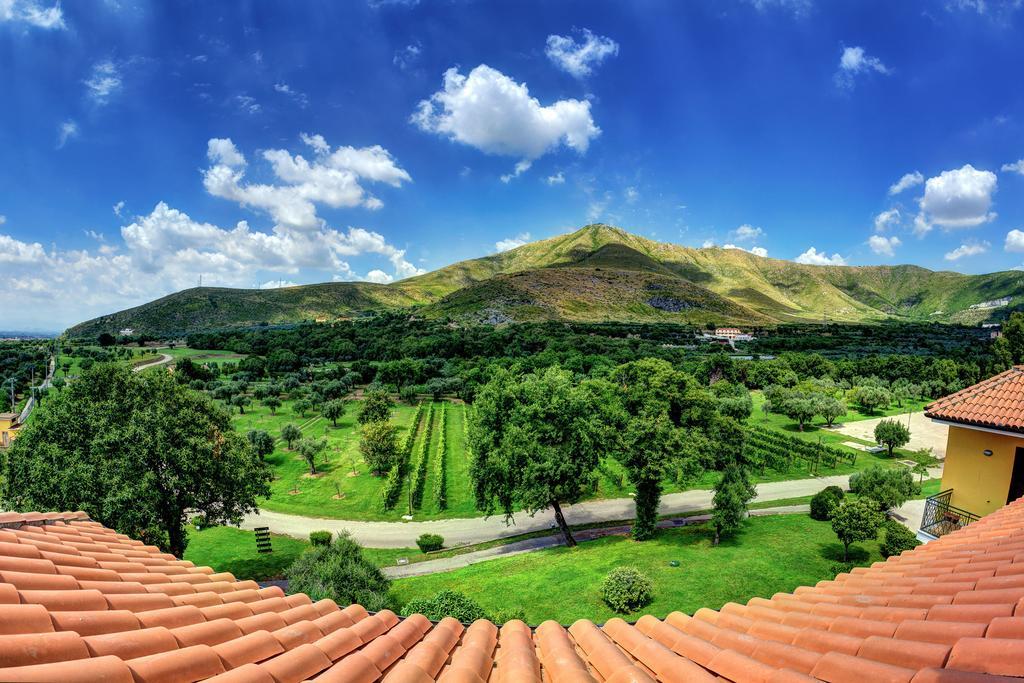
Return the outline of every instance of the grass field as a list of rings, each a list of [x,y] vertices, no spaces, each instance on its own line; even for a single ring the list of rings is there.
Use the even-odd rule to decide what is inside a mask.
[[[281,535],[272,535],[272,552],[263,554],[257,552],[253,532],[229,527],[215,527],[199,531],[189,528],[189,544],[183,557],[197,565],[213,567],[217,571],[229,571],[240,580],[263,580],[281,578],[287,568],[309,546],[308,542]]]
[[[651,541],[636,542],[624,537],[608,537],[583,543],[575,549],[557,548],[482,563],[451,572],[395,581],[392,591],[399,606],[415,598],[426,598],[447,587],[471,596],[490,612],[521,608],[532,625],[552,618],[566,625],[581,617],[602,621],[617,615],[601,600],[600,586],[607,573],[619,566],[636,566],[654,582],[654,602],[623,618],[634,619],[646,612],[662,618],[674,609],[690,613],[701,607],[717,608],[729,601],[743,602],[754,596],[769,597],[777,591],[790,591],[800,585],[810,585],[833,576],[832,566],[842,560],[842,548],[827,522],[817,522],[804,515],[778,515],[748,519],[741,532],[714,548],[711,544],[712,532],[704,525],[663,530]],[[851,559],[860,564],[880,559],[876,540],[851,547]],[[673,560],[680,562],[678,568],[668,565]]]
[[[194,349],[186,347],[177,347],[172,349],[165,348],[160,350],[161,353],[165,353],[177,359],[188,357],[197,363],[204,364],[222,364],[228,362],[237,362],[246,356],[229,351],[219,350],[208,350]]]

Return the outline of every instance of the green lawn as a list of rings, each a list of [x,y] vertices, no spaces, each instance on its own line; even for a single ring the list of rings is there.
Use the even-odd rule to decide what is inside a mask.
[[[263,580],[281,578],[288,567],[309,546],[308,542],[281,535],[272,535],[272,552],[261,554],[256,551],[254,533],[230,527],[216,527],[200,531],[189,528],[189,543],[183,558],[198,565],[211,567],[218,571],[232,572],[240,580]]]
[[[716,548],[711,545],[712,533],[703,525],[660,531],[655,539],[639,543],[624,537],[608,537],[584,543],[574,549],[558,548],[485,562],[452,572],[398,580],[391,591],[400,606],[415,598],[426,598],[445,588],[469,594],[490,612],[522,608],[529,623],[536,624],[550,618],[566,624],[583,617],[601,622],[616,615],[600,599],[600,585],[607,573],[618,566],[637,566],[654,582],[654,601],[625,619],[634,619],[646,612],[662,618],[674,609],[690,613],[701,607],[718,608],[727,601],[744,602],[754,596],[769,597],[776,592],[787,591],[832,577],[832,566],[842,559],[842,548],[827,522],[817,522],[804,515],[780,515],[748,519],[742,531]],[[877,542],[867,542],[851,548],[852,559],[862,564],[880,559]],[[668,566],[671,560],[679,561],[679,567]]]
[[[201,364],[220,364],[230,362],[236,362],[244,358],[245,355],[223,350],[208,350],[194,349],[186,347],[177,347],[172,349],[164,348],[159,351],[165,353],[171,356],[177,360],[185,357],[189,357],[195,362]]]

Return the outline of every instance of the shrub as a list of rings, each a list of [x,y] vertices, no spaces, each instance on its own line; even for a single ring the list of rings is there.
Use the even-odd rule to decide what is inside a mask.
[[[301,555],[289,568],[286,574],[289,581],[289,591],[295,593],[304,592],[314,601],[329,598],[340,604],[359,603],[372,612],[390,608],[389,588],[391,584],[377,566],[363,557],[361,547],[344,531],[330,545],[314,547]]]
[[[411,385],[403,386],[399,393],[399,399],[404,402],[411,405],[417,404],[418,396],[417,387]]]
[[[435,551],[442,549],[444,541],[442,535],[425,533],[417,538],[416,543],[420,550],[424,553]]]
[[[885,534],[885,538],[880,547],[880,551],[882,556],[887,558],[891,556],[898,555],[904,551],[912,549],[921,544],[914,533],[908,528],[895,520],[889,519],[884,523]]]
[[[332,537],[331,531],[321,530],[319,531],[314,531],[310,532],[309,537],[310,543],[314,546],[326,546],[330,545]]]
[[[837,486],[829,486],[813,496],[810,502],[810,514],[811,518],[819,521],[827,521],[831,519],[833,509],[841,503],[845,494],[843,490]]]
[[[849,479],[850,490],[858,495],[871,498],[879,503],[879,509],[883,511],[898,507],[919,492],[919,488],[914,481],[911,473],[908,469],[901,467],[889,467],[873,466],[865,470],[852,474]]]
[[[833,529],[844,548],[843,562],[849,562],[849,546],[853,543],[877,538],[878,531],[884,521],[883,516],[878,510],[879,503],[869,498],[861,497],[855,499],[851,498],[844,501],[833,511],[831,523]]]
[[[603,599],[615,612],[628,613],[649,603],[653,598],[653,587],[651,581],[636,568],[628,567],[619,567],[610,572],[603,582],[602,589]]]
[[[468,623],[481,619],[488,619],[488,616],[481,606],[469,597],[459,592],[448,590],[444,590],[429,599],[417,599],[409,602],[401,610],[403,614],[408,615],[419,613],[434,621],[438,621],[446,617],[451,617],[463,623]]]

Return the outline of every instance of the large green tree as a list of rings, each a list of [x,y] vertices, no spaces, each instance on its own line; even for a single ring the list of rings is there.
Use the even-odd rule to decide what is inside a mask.
[[[0,492],[0,505],[11,510],[85,510],[92,518],[120,532],[153,543],[181,557],[187,543],[186,514],[201,514],[209,524],[236,523],[255,509],[257,498],[269,496],[270,472],[245,438],[234,431],[229,414],[202,394],[180,384],[167,372],[134,373],[124,366],[99,363],[38,409],[6,455]]]
[[[742,522],[747,516],[747,505],[756,495],[755,487],[751,482],[741,458],[737,458],[726,466],[714,490],[712,520],[714,531],[713,545],[718,546],[721,536],[731,534],[738,530]]]
[[[387,421],[377,421],[364,424],[361,429],[359,449],[368,467],[372,473],[378,476],[390,470],[400,455],[397,439],[396,427]]]
[[[639,540],[650,538],[655,530],[663,480],[681,470],[693,474],[715,461],[714,449],[722,447],[717,438],[716,427],[724,420],[735,421],[718,415],[715,398],[697,380],[663,360],[646,358],[619,366],[609,375],[617,393],[612,408],[613,439],[609,441],[616,456],[626,469],[628,478],[635,488],[636,519],[633,528],[633,537]]]
[[[368,392],[361,404],[357,419],[360,424],[365,424],[371,422],[377,422],[389,420],[394,403],[385,391],[378,390]]]
[[[607,438],[608,422],[601,419],[602,406],[606,404],[602,391],[603,383],[592,381],[577,383],[568,371],[555,367],[536,374],[517,376],[506,369],[498,369],[476,397],[469,435],[472,457],[470,472],[478,509],[488,514],[500,509],[510,520],[515,509],[520,506],[530,515],[550,507],[568,546],[576,545],[561,507],[580,501],[591,489],[592,476]]]
[[[843,544],[844,550],[843,562],[849,561],[849,546],[856,542],[875,539],[884,520],[884,516],[878,511],[878,503],[870,498],[847,498],[833,511],[831,525],[839,540]]]
[[[883,420],[878,423],[874,430],[875,442],[887,446],[888,454],[892,458],[895,448],[902,447],[908,443],[911,435],[908,427],[898,420],[893,419],[889,420]]]

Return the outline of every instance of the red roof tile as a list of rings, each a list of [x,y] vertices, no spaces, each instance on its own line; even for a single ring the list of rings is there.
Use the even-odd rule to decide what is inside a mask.
[[[370,616],[363,607],[291,595],[185,562],[90,522],[81,514],[0,514],[0,681],[220,681],[353,683],[624,683],[715,681],[794,683],[817,680],[838,682],[991,683],[1024,675],[1024,505],[1022,500],[925,546],[797,591],[725,605],[720,611],[700,609],[691,617],[675,611],[662,620],[645,615],[634,626],[616,618],[600,627],[584,619],[567,628],[549,621],[533,629],[515,620],[499,628],[483,620],[467,627],[450,618],[434,625],[419,614],[402,619],[387,610]]]
[[[936,401],[925,408],[926,417],[967,425],[1024,433],[1024,366],[1015,366],[1009,370]]]

